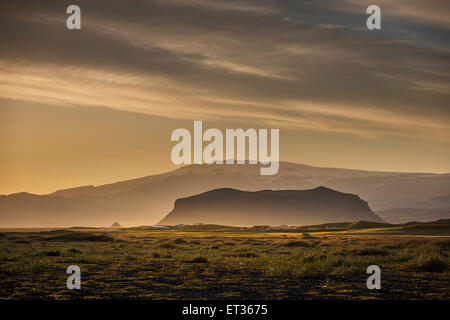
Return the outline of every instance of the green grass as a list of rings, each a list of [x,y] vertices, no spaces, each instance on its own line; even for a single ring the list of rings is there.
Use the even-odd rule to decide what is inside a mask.
[[[372,248],[365,248],[361,249],[357,249],[353,251],[353,254],[359,256],[386,256],[390,254],[390,251],[384,249]]]
[[[418,267],[421,270],[427,272],[431,272],[442,273],[449,269],[449,262],[439,257],[431,257],[433,258],[428,258],[421,262]]]
[[[203,256],[198,256],[196,257],[189,261],[189,262],[194,263],[207,263],[209,262],[207,258]]]
[[[284,244],[283,245],[283,246],[290,247],[307,247],[311,246],[307,243],[303,241],[290,241]]]
[[[0,239],[0,299],[17,298],[35,298],[68,299],[75,298],[164,299],[341,299],[427,299],[432,298],[449,299],[450,247],[448,238],[438,237],[405,236],[399,237],[374,234],[345,234],[338,232],[317,233],[311,238],[302,238],[301,233],[273,233],[238,231],[233,228],[218,232],[221,227],[215,226],[203,231],[181,230],[157,231],[140,228],[113,230],[90,229],[52,230],[43,232],[19,231],[14,233],[2,232]],[[67,278],[66,267],[73,264],[79,265],[82,272],[82,290],[76,293],[65,288]],[[373,263],[382,269],[382,291],[368,291],[365,282],[367,278],[366,268]]]

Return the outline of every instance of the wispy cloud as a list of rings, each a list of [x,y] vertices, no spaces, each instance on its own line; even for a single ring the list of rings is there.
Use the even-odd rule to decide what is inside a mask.
[[[11,15],[2,20],[9,30],[0,46],[0,96],[9,99],[22,99],[41,103],[88,106],[93,105],[168,117],[191,119],[199,115],[205,119],[257,118],[266,123],[276,121],[289,127],[328,132],[339,132],[375,139],[383,135],[406,136],[443,143],[449,143],[449,80],[450,53],[443,49],[400,40],[386,39],[369,32],[356,32],[339,25],[313,24],[286,18],[278,1],[231,1],[172,0],[168,1],[135,1],[133,6],[118,1],[114,6],[80,3],[85,18],[82,32],[75,33],[65,30],[61,13],[52,2],[29,8],[8,2]],[[403,14],[412,17],[419,12],[422,5],[414,1],[405,7]],[[427,20],[446,27],[436,9],[428,9]],[[340,0],[345,5],[342,10],[353,10],[357,3],[351,0]],[[394,10],[389,14],[402,15]]]
[[[158,0],[154,2],[156,3],[181,6],[190,6],[198,8],[202,8],[216,10],[235,11],[252,13],[257,14],[273,14],[279,12],[279,8],[277,8],[277,0],[229,0],[225,1],[219,0]]]
[[[336,10],[353,12],[354,13],[364,13],[366,8],[372,4],[377,4],[382,10],[382,14],[383,18],[404,20],[414,24],[427,24],[442,28],[450,29],[450,21],[447,14],[450,12],[450,2],[445,0],[431,0],[427,1],[417,0],[377,0],[376,2],[369,0],[338,0],[330,2],[328,1],[319,0],[322,6],[330,6]]]

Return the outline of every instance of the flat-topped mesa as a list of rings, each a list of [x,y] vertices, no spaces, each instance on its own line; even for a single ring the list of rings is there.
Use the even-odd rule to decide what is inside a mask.
[[[267,190],[252,192],[226,188],[217,189],[189,197],[176,200],[174,208],[159,224],[173,225],[178,224],[191,224],[197,222],[212,224],[239,226],[266,225],[306,225],[339,222],[349,222],[362,220],[366,221],[383,222],[377,215],[372,212],[366,201],[361,200],[357,195],[342,193],[322,186],[308,190]]]

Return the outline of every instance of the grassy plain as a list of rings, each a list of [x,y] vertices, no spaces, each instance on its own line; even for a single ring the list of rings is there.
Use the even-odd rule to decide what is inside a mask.
[[[265,232],[250,228],[246,229],[212,226],[200,226],[161,230],[147,228],[99,229],[76,228],[56,230],[30,229],[0,230],[0,299],[266,299],[450,299],[450,237],[438,235],[443,231],[408,230],[401,232],[395,227],[317,232],[304,235],[300,232]],[[68,290],[66,286],[66,268],[74,263],[81,268],[82,290]],[[381,267],[382,290],[367,290],[367,267],[373,264]]]

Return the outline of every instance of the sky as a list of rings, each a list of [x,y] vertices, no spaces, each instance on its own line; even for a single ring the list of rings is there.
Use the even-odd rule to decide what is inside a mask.
[[[0,9],[0,195],[24,191],[41,194],[83,185],[97,185],[164,172],[177,167],[170,161],[171,132],[178,127],[193,130],[193,120],[203,120],[203,128],[280,128],[280,160],[318,166],[387,171],[449,173],[450,166],[450,2],[445,0],[382,0],[378,1],[342,0],[164,0],[76,1],[81,9],[81,30],[68,30],[66,9],[72,1],[1,1]],[[381,30],[368,30],[366,9],[372,3],[381,7]]]

